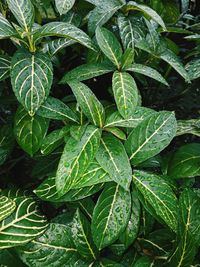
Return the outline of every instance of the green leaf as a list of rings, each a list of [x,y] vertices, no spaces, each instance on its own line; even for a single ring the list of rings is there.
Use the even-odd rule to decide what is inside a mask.
[[[192,119],[190,120],[178,120],[177,123],[177,131],[176,136],[178,136],[186,134],[192,134],[197,136],[200,137],[200,119]]]
[[[196,252],[196,248],[195,241],[200,241],[199,237],[199,230],[200,208],[199,210],[200,200],[193,191],[189,189],[185,189],[180,195],[179,204],[179,222],[178,233],[174,251],[168,261],[170,262],[170,266],[186,267],[192,265]]]
[[[134,267],[152,267],[156,266],[154,264],[154,260],[149,258],[150,257],[144,256],[141,257],[135,262]]]
[[[79,206],[82,211],[87,217],[87,219],[88,217],[91,221],[93,212],[95,205],[95,204],[92,198],[93,197],[88,197],[84,199],[83,199],[80,201],[78,201]]]
[[[71,80],[83,81],[86,80],[111,72],[115,70],[114,67],[107,64],[99,63],[94,64],[90,63],[88,64],[81,65],[77,67],[66,73],[63,77],[60,82],[62,84],[64,84]]]
[[[134,79],[133,79],[131,75],[125,72],[120,72],[116,71],[113,76],[112,82],[112,86],[116,103],[118,108],[118,110],[122,117],[126,119],[131,118],[133,115],[135,111],[138,101],[138,91],[137,86]]]
[[[22,245],[30,241],[40,235],[44,232],[47,226],[47,222],[44,216],[38,211],[38,207],[35,201],[30,197],[17,197],[12,200],[16,202],[16,208],[14,212],[0,223],[0,247],[1,249],[18,246]]]
[[[196,58],[198,59],[194,59],[187,63],[186,68],[186,70],[188,73],[190,80],[194,80],[200,77],[200,59]]]
[[[120,68],[120,62],[122,55],[122,49],[120,44],[114,34],[105,28],[101,27],[97,27],[96,32],[96,36],[97,42],[100,48],[107,58],[111,60],[111,62],[115,64],[119,70]]]
[[[101,258],[94,267],[123,267],[125,266],[121,264],[116,262],[116,261],[111,260],[107,258]]]
[[[125,229],[129,219],[131,206],[131,198],[130,193],[126,191],[121,187],[115,183],[108,183],[105,187],[102,193],[99,198],[94,210],[93,214],[92,223],[92,231],[93,239],[95,243],[99,250],[100,250],[109,245],[113,243]]]
[[[11,66],[10,68],[11,62],[10,57],[6,56],[2,56],[4,55],[0,56],[0,81],[3,80],[4,80],[9,77],[10,73],[10,70]]]
[[[134,1],[129,1],[127,5],[127,9],[130,10],[138,10],[144,13],[154,20],[155,21],[165,30],[166,30],[166,27],[164,22],[160,16],[159,17],[158,13],[149,7],[145,5],[139,4]]]
[[[120,185],[126,190],[127,190],[128,192],[131,181],[132,170],[126,153],[122,143],[115,137],[111,134],[108,133],[103,135],[100,146],[97,152],[96,158],[99,163],[103,168],[109,174],[111,179]]]
[[[8,125],[2,125],[0,129],[0,165],[1,165],[6,161],[12,150],[14,145],[14,140],[13,129]]]
[[[188,11],[190,2],[188,1],[190,0],[181,0],[181,8],[183,13]]]
[[[87,127],[80,141],[77,141],[71,137],[66,144],[58,166],[56,177],[56,185],[59,195],[63,195],[69,191],[78,181],[80,177],[86,170],[90,163],[94,158],[99,145],[101,134],[101,130],[91,125]]]
[[[49,57],[42,53],[38,53],[32,54],[30,52],[23,50],[18,50],[14,55],[12,59],[11,66],[11,77],[12,87],[15,94],[18,100],[26,109],[32,116],[36,112],[43,102],[45,101],[49,94],[52,82],[53,77],[52,68],[52,64]]]
[[[150,116],[154,113],[157,113],[153,110],[148,108],[142,107],[136,107],[136,109],[132,117],[127,119],[125,119],[120,115],[118,111],[116,111],[110,114],[107,118],[104,127],[121,127],[134,128],[138,125],[145,119]]]
[[[0,222],[6,218],[11,214],[12,214],[16,207],[16,206],[15,202],[11,199],[5,196],[0,196]]]
[[[43,235],[24,246],[17,249],[18,254],[24,263],[25,263],[29,266],[46,267],[46,266],[53,267],[59,267],[67,265],[70,266],[78,266],[89,267],[86,263],[80,259],[80,256],[75,247],[71,234],[70,228],[62,224],[50,223],[48,229]]]
[[[142,162],[154,156],[162,151],[165,147],[169,145],[173,138],[176,134],[176,120],[173,112],[162,111],[157,113],[153,114],[145,120],[140,123],[130,134],[126,142],[125,143],[125,147],[128,154],[130,158],[132,164],[137,165]]]
[[[161,53],[159,57],[163,60],[165,61],[175,69],[188,83],[190,80],[189,76],[185,69],[180,60],[171,50],[167,49],[165,49],[164,52]]]
[[[82,110],[85,115],[93,124],[102,128],[104,123],[105,117],[105,112],[103,106],[100,102],[96,97],[94,93],[84,84],[79,82],[73,81],[68,82],[68,83],[72,90]]]
[[[196,143],[191,143],[182,146],[176,151],[171,160],[168,169],[168,174],[173,177],[176,178],[194,177],[200,175],[200,144]]]
[[[25,151],[30,155],[32,156],[40,149],[43,139],[47,133],[49,122],[48,120],[43,118],[36,115],[32,117],[27,113],[23,107],[19,107],[16,113],[15,118],[14,130],[16,138],[16,139],[21,148]]]
[[[63,139],[65,135],[69,132],[70,128],[67,126],[60,129],[55,130],[53,131],[44,138],[42,143],[41,146],[41,153],[44,155],[48,155],[63,143],[64,141]]]
[[[43,44],[42,51],[43,53],[47,53],[52,57],[62,49],[66,47],[70,46],[76,43],[76,41],[68,38],[57,38],[59,39],[52,40],[47,42]]]
[[[34,193],[40,198],[45,201],[58,202],[64,202],[75,201],[86,198],[87,197],[94,194],[102,189],[103,185],[104,184],[100,184],[86,187],[77,189],[73,189],[71,190],[63,196],[62,197],[58,196],[57,189],[56,191],[55,177],[49,177],[42,183],[41,183],[39,187],[34,190]]]
[[[114,127],[110,128],[104,128],[105,131],[108,132],[112,133],[113,135],[122,140],[126,140],[126,135],[121,129]]]
[[[134,171],[133,180],[137,188],[142,195],[145,201],[147,201],[153,209],[156,214],[175,232],[177,231],[177,199],[171,188],[167,182],[159,176],[142,171]]]
[[[68,12],[73,6],[75,2],[75,0],[55,0],[56,7],[60,15],[62,15]]]
[[[132,64],[132,65],[128,67],[127,71],[138,73],[146,76],[156,80],[168,86],[170,85],[167,82],[158,71],[150,67],[140,64]]]
[[[132,48],[127,48],[125,52],[122,57],[121,62],[121,68],[122,70],[126,70],[133,62],[134,58],[134,49]]]
[[[126,249],[132,244],[137,237],[139,231],[140,223],[140,212],[141,214],[140,204],[136,191],[134,190],[131,195],[132,199],[132,203],[131,214],[129,221],[124,232],[120,235],[119,239],[124,245]]]
[[[120,31],[120,35],[123,45],[124,49],[130,48],[134,49],[135,43],[135,34],[133,26],[131,22],[128,17],[123,16],[125,15],[119,14],[118,19],[118,26]]]
[[[17,34],[17,32],[15,30],[6,18],[4,18],[4,17],[0,12],[0,39],[5,39],[13,36]]]
[[[49,96],[45,102],[41,105],[37,112],[38,115],[42,117],[57,120],[70,120],[74,122],[78,122],[78,118],[76,114],[65,104],[63,102],[56,98],[52,97]]]
[[[75,189],[91,186],[111,181],[111,179],[108,173],[101,167],[97,161],[92,161],[89,166],[85,172],[79,179],[78,181],[74,186]]]
[[[73,40],[92,50],[96,50],[92,41],[87,34],[75,26],[69,23],[63,22],[51,22],[47,24],[46,24],[35,31],[34,35],[33,35],[35,43],[43,37],[54,36],[72,39]]]
[[[96,260],[96,256],[98,255],[97,249],[92,239],[90,223],[86,217],[77,209],[73,219],[71,231],[72,231],[72,237],[76,247],[78,251],[81,255],[82,256],[87,259],[91,259]]]

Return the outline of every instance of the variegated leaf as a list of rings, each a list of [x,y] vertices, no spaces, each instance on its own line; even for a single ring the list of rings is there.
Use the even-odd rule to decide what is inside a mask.
[[[37,111],[41,104],[45,101],[49,94],[52,82],[53,77],[52,68],[52,64],[49,57],[42,53],[38,53],[32,54],[30,52],[23,50],[18,50],[15,54],[12,59],[11,66],[11,79],[13,90],[19,102],[23,105],[30,115],[33,115]]]
[[[4,220],[7,217],[15,210],[16,206],[15,202],[11,199],[5,196],[0,196],[0,221]]]
[[[68,38],[57,38],[59,39],[52,40],[47,42],[43,44],[42,51],[43,53],[47,53],[52,57],[62,49],[66,47],[70,46],[76,43],[76,41]]]
[[[55,0],[56,7],[60,15],[62,15],[66,13],[72,8],[75,3],[75,0]]]
[[[0,39],[8,38],[13,36],[17,34],[17,32],[15,30],[6,18],[4,18],[4,17],[0,12]]]
[[[3,80],[7,78],[8,77],[9,77],[11,66],[11,61],[10,57],[6,56],[2,56],[4,55],[0,56],[0,80]]]

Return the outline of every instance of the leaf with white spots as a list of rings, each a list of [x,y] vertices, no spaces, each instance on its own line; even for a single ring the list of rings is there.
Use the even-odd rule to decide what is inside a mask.
[[[4,18],[4,17],[0,12],[0,39],[5,39],[13,36],[17,34],[17,32],[15,30],[6,18]]]
[[[17,197],[12,199],[16,204],[16,208],[14,212],[0,223],[0,249],[18,246],[20,246],[29,242],[34,239],[40,235],[45,231],[47,226],[48,226],[46,218],[41,214],[35,201],[30,197]]]
[[[136,128],[132,130],[125,143],[125,147],[128,154],[133,165],[137,165],[142,162],[156,155],[162,151],[166,146],[168,146],[176,134],[176,129],[177,125],[175,116],[173,112],[161,111],[153,114],[139,124]]]
[[[8,6],[10,10],[13,14],[20,25],[26,32],[29,32],[31,28],[34,21],[34,10],[31,0],[6,0],[8,4]]]
[[[75,0],[55,0],[56,7],[60,15],[66,14],[73,6],[75,4]]]
[[[96,158],[99,163],[105,171],[109,174],[111,179],[120,185],[126,190],[129,190],[129,188],[132,178],[132,171],[129,160],[123,145],[117,138],[112,135],[113,134],[107,133],[109,134],[104,134],[101,140],[100,146],[97,152]]]
[[[92,231],[93,239],[95,243],[99,250],[100,250],[116,241],[119,236],[125,229],[129,219],[131,206],[131,197],[130,192],[125,191],[121,186],[114,183],[108,183],[105,187],[98,200],[93,213],[92,222]]]
[[[11,199],[5,196],[0,196],[0,221],[4,220],[7,217],[15,210],[16,206],[15,202]]]
[[[12,59],[11,66],[11,81],[13,90],[19,102],[24,106],[27,111],[29,111],[30,115],[34,115],[34,114],[45,100],[48,97],[53,79],[52,64],[49,57],[43,53],[39,53],[31,54],[30,52],[23,50],[18,50],[14,55]]]
[[[122,117],[126,119],[133,117],[138,101],[138,90],[135,81],[131,75],[125,72],[122,72],[116,71],[113,76],[112,82],[112,86],[116,103],[117,105],[118,110]]]
[[[47,132],[49,123],[49,120],[43,118],[36,115],[32,117],[27,112],[22,106],[20,106],[17,111],[15,117],[14,132],[18,143],[24,151],[25,151],[32,156],[40,149],[43,140]]]
[[[152,174],[142,171],[134,171],[133,177],[133,181],[135,184],[137,189],[141,194],[144,199],[152,208],[158,217],[160,217],[175,233],[177,230],[177,212],[178,202],[176,196],[173,191],[172,189],[166,181],[160,177],[154,174]]]

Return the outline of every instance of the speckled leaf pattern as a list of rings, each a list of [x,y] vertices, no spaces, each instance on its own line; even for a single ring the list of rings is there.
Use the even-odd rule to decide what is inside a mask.
[[[129,162],[128,157],[122,143],[115,137],[112,134],[108,133],[109,134],[104,134],[101,140],[101,143],[97,153],[96,158],[99,163],[105,171],[109,174],[111,179],[120,185],[126,190],[129,190],[129,188],[132,178],[132,170]]]
[[[80,177],[86,170],[90,163],[94,158],[96,154],[97,148],[98,150],[101,134],[101,130],[90,124],[85,131],[80,141],[77,141],[71,137],[66,144],[58,166],[58,169],[56,175],[56,185],[59,195],[63,195],[73,188],[73,185],[75,185]]]
[[[56,7],[60,15],[62,15],[66,13],[72,8],[75,3],[75,0],[55,0]]]
[[[87,63],[89,64],[84,64],[77,67],[66,73],[61,80],[60,84],[64,84],[71,80],[83,81],[111,72],[115,70],[116,69],[112,66],[101,63],[91,64],[93,63]]]
[[[48,178],[40,184],[40,186],[34,190],[34,193],[40,198],[45,201],[60,202],[76,201],[79,200],[83,199],[89,196],[94,194],[103,188],[103,184],[100,184],[77,189],[73,189],[61,197],[59,197],[58,193],[57,193],[55,181],[55,177],[50,177]]]
[[[131,118],[134,114],[138,101],[138,90],[135,81],[131,75],[125,72],[122,72],[116,71],[113,76],[112,82],[112,86],[116,103],[117,105],[118,110],[122,117],[126,119]]]
[[[36,115],[32,117],[30,116],[24,108],[20,106],[17,111],[15,117],[14,131],[15,133],[16,139],[18,143],[21,147],[25,151],[32,156],[34,154],[39,150],[43,140],[47,132],[48,128],[49,122],[47,119],[40,117]]]
[[[38,115],[42,117],[57,120],[70,120],[74,122],[78,122],[78,118],[76,114],[64,103],[60,100],[56,98],[52,97],[49,96],[46,101],[42,104],[41,105],[37,112]]]
[[[54,267],[68,266],[71,267],[80,267],[78,266],[88,267],[88,264],[84,263],[81,259],[74,244],[71,234],[70,228],[62,224],[50,223],[48,228],[45,233],[35,240],[24,246],[17,249],[18,254],[25,264],[26,264],[30,267],[47,267],[45,266]]]
[[[197,136],[200,137],[200,118],[198,119],[182,120],[178,120],[177,123],[177,131],[176,136],[178,136],[186,134],[192,134]]]
[[[51,57],[57,54],[60,50],[64,48],[72,45],[76,43],[76,41],[68,38],[57,38],[59,39],[52,40],[45,43],[44,44],[42,48],[42,52],[45,53],[47,52]]]
[[[134,1],[129,1],[131,2],[128,2],[127,6],[129,7],[127,7],[130,11],[133,7],[133,11],[135,9],[143,12],[153,19],[155,21],[165,30],[166,30],[166,28],[165,24],[163,20],[158,14],[158,13],[149,7],[145,5],[139,4]]]
[[[123,45],[124,49],[130,48],[134,48],[135,42],[135,36],[134,29],[131,22],[128,18],[121,14],[119,14],[118,19],[118,26],[120,31],[120,35]]]
[[[124,119],[120,114],[118,111],[116,111],[110,114],[106,119],[105,126],[103,127],[121,127],[134,128],[138,125],[144,120],[146,119],[154,113],[156,113],[157,112],[153,110],[148,108],[142,107],[136,107],[135,111],[132,117],[127,119]]]
[[[96,97],[94,93],[84,84],[80,82],[74,81],[73,81],[68,82],[68,83],[72,90],[82,110],[85,115],[93,124],[102,128],[104,124],[105,117],[105,113],[103,105],[100,102]]]
[[[0,223],[0,249],[18,246],[25,244],[34,239],[43,233],[48,225],[45,217],[39,212],[38,207],[35,201],[30,197],[17,197],[12,200],[16,202],[16,208],[14,212]]]
[[[96,32],[96,38],[99,46],[102,51],[106,56],[109,60],[110,59],[113,64],[117,66],[118,70],[120,67],[120,62],[122,54],[122,49],[120,44],[114,34],[105,28],[101,27],[97,27]]]
[[[172,112],[162,111],[157,113],[153,114],[143,121],[132,131],[128,137],[127,141],[125,143],[125,147],[128,154],[133,165],[137,165],[142,162],[154,156],[163,150],[167,146],[168,146],[176,134],[176,129],[177,125],[174,113]]]
[[[11,11],[20,25],[26,32],[30,31],[31,28],[33,23],[34,17],[34,11],[33,6],[30,0],[6,0],[8,4],[8,6]]]
[[[200,174],[200,144],[198,143],[192,143],[181,146],[177,151],[176,151],[171,160],[168,169],[168,174],[173,177],[176,178],[183,178],[199,176]]]
[[[190,80],[194,80],[200,77],[200,59],[196,58],[198,59],[195,59],[187,63],[186,68],[186,70],[188,73]]]
[[[18,50],[14,55],[12,59],[11,66],[11,77],[12,87],[15,94],[18,100],[26,109],[32,116],[37,111],[41,104],[45,101],[49,94],[52,82],[53,76],[52,68],[52,64],[49,57],[43,53],[39,53],[31,54],[30,52],[23,50]]]
[[[131,197],[130,192],[125,191],[121,186],[114,183],[108,183],[105,187],[99,198],[94,210],[93,214],[92,223],[92,231],[93,239],[95,243],[99,250],[103,249],[104,247],[108,246],[114,242],[125,229],[129,219],[131,206]]]
[[[137,188],[142,195],[144,199],[153,209],[156,214],[175,232],[177,231],[177,214],[178,202],[176,196],[167,182],[162,178],[154,174],[152,174],[142,171],[134,171],[133,177],[133,181],[135,184]]]
[[[0,221],[4,220],[7,217],[15,210],[16,206],[15,202],[11,199],[5,196],[0,196]]]
[[[111,179],[108,173],[102,168],[98,162],[94,160],[95,161],[91,162],[89,166],[83,175],[79,178],[77,183],[74,186],[74,188],[81,188],[89,186],[93,186],[93,185],[107,182],[111,181]]]
[[[158,81],[158,82],[162,83],[167,86],[169,86],[167,82],[158,71],[152,68],[141,64],[137,64],[135,63],[128,67],[127,71],[133,72],[137,73],[142,74],[151,78]]]
[[[198,196],[190,189],[186,189],[180,194],[179,205],[179,218],[178,233],[174,251],[169,259],[170,265],[168,266],[186,267],[191,265],[193,261],[196,253],[196,248],[200,241],[199,229],[200,211],[200,200]]]
[[[69,23],[63,22],[51,22],[46,24],[37,30],[36,30],[34,34],[34,38],[35,42],[44,37],[53,36],[68,38],[73,40],[85,46],[90,49],[95,50],[94,44],[87,34],[75,26]]]
[[[6,18],[4,18],[4,17],[0,12],[0,39],[8,38],[17,34],[17,32],[15,30]]]
[[[6,56],[2,56],[4,55],[0,56],[0,81],[6,79],[8,77],[9,77],[11,65],[11,61],[10,57]]]
[[[74,241],[76,247],[78,251],[83,257],[87,259],[91,259],[96,260],[96,256],[98,255],[98,252],[96,247],[92,238],[90,222],[89,221],[85,216],[78,208],[74,216],[71,229],[72,233],[72,237]]]

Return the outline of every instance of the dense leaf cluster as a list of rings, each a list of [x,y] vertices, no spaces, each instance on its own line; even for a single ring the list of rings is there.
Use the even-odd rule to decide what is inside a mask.
[[[0,148],[0,267],[107,267],[148,267],[157,266],[180,267],[199,266],[200,228],[200,141],[200,95],[199,91],[200,69],[200,11],[198,1],[148,0],[144,1],[106,0],[2,0],[0,4]]]

